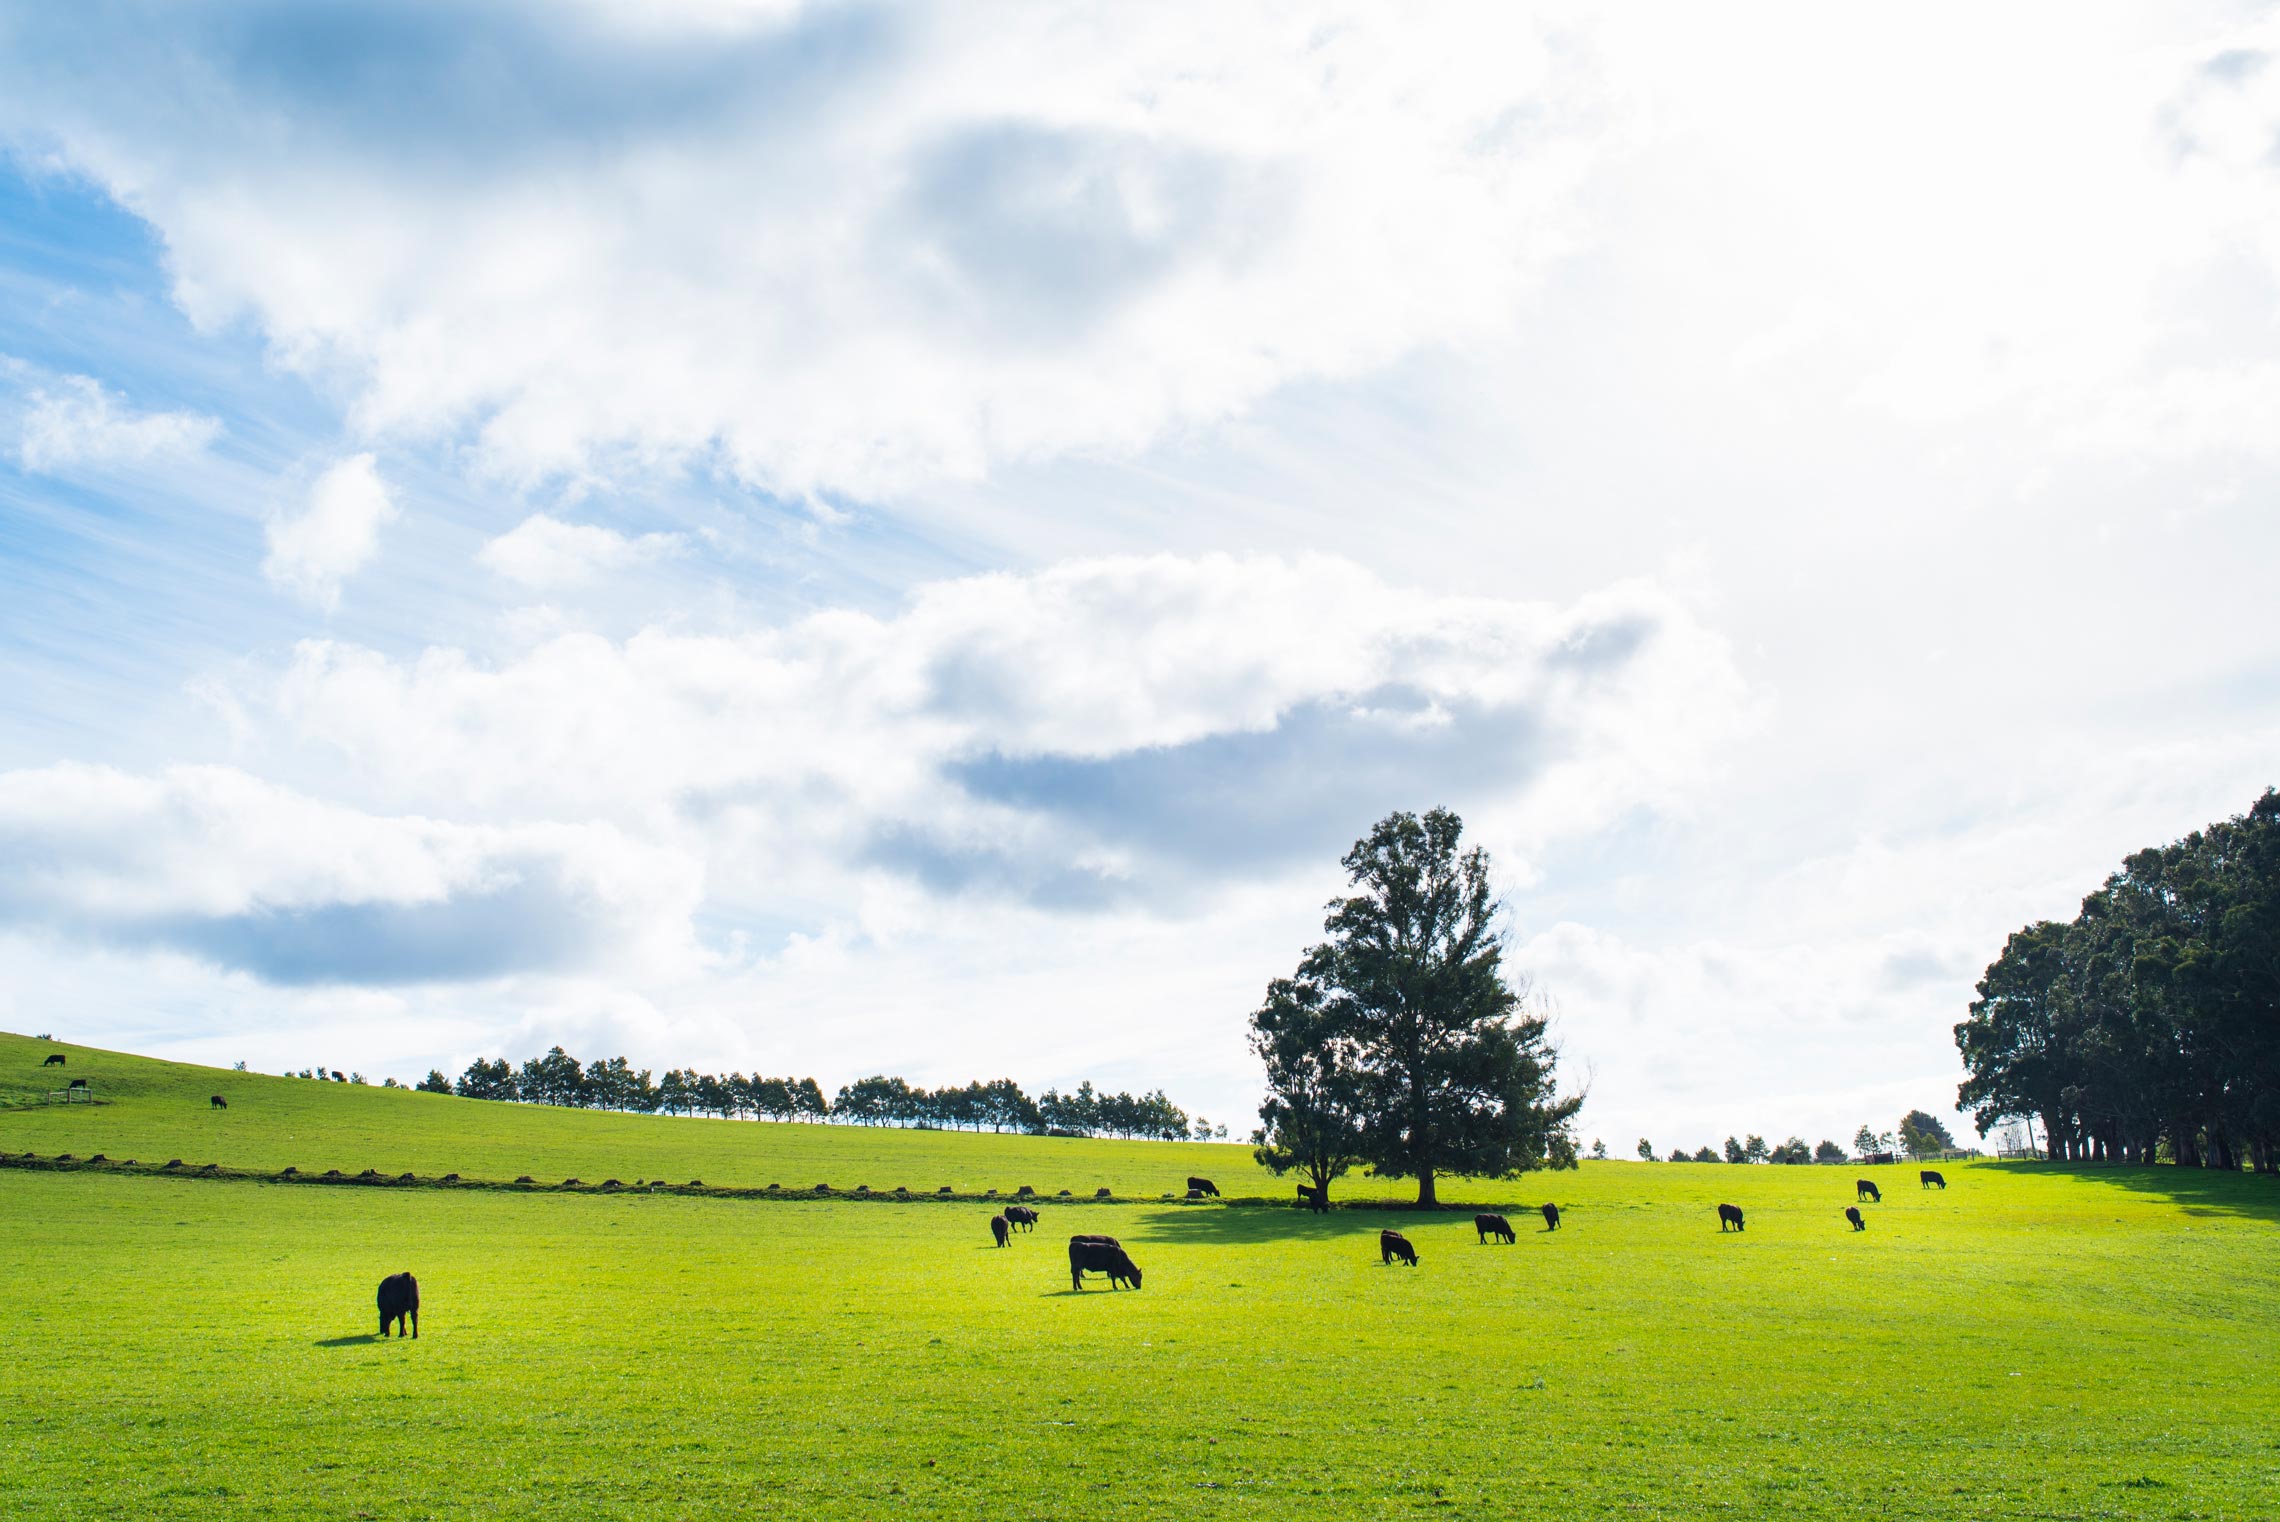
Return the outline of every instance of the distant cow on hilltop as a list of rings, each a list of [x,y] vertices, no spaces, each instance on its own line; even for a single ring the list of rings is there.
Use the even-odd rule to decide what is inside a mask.
[[[42,1067],[66,1065],[67,1061],[66,1055],[62,1053],[51,1053],[44,1059]]]
[[[380,1321],[380,1337],[388,1337],[391,1321],[395,1324],[397,1335],[402,1337],[405,1321],[408,1316],[411,1338],[418,1339],[419,1288],[412,1273],[405,1272],[383,1278],[379,1285],[377,1299]]]

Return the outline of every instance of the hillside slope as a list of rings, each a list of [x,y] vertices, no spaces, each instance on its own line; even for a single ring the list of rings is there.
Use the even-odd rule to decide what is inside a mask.
[[[1017,1188],[1148,1197],[1180,1191],[1190,1173],[1211,1177],[1229,1193],[1288,1195],[1291,1189],[1254,1164],[1245,1145],[1054,1138],[619,1114],[471,1100],[406,1090],[305,1080],[203,1067],[0,1033],[0,1151],[184,1160],[250,1169],[465,1175],[469,1179],[697,1179],[716,1185],[894,1189],[898,1185],[929,1193],[947,1183],[961,1192]],[[33,1103],[68,1078],[86,1078],[100,1103],[87,1106]],[[1412,1186],[1356,1177],[1349,1192],[1399,1196]],[[67,1055],[62,1069],[41,1066],[50,1051]],[[209,1106],[215,1093],[229,1100],[226,1111]]]

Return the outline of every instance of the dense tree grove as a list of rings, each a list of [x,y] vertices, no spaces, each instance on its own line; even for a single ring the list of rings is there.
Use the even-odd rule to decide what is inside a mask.
[[[1097,1093],[1089,1080],[1066,1096],[1050,1088],[1033,1100],[1011,1078],[928,1091],[897,1077],[873,1076],[842,1087],[832,1102],[813,1079],[711,1074],[673,1068],[653,1083],[651,1070],[634,1068],[621,1056],[584,1064],[557,1046],[517,1067],[505,1059],[474,1060],[455,1083],[435,1070],[417,1088],[471,1098],[638,1112],[900,1126],[1157,1139],[1224,1138],[1226,1129],[1189,1116],[1159,1090],[1143,1096]]]
[[[1958,1105],[1971,1111],[1982,1135],[2004,1120],[2038,1122],[2051,1158],[2076,1161],[2175,1162],[2185,1166],[2280,1168],[2280,794],[2268,790],[2248,811],[2172,843],[2131,854],[2070,922],[2042,921],[2017,931],[1977,986],[1979,996],[1954,1032],[1968,1075]]]

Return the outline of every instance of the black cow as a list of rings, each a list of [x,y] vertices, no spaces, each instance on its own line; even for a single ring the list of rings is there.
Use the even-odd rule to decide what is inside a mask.
[[[59,1053],[51,1053],[44,1059],[43,1066],[55,1066],[66,1065],[67,1061],[65,1054]]]
[[[89,1081],[84,1078],[76,1078],[71,1080],[67,1086],[68,1089],[85,1090],[90,1089]]]
[[[990,1227],[996,1246],[1002,1248],[1008,1245],[1010,1234],[1010,1226],[1003,1215],[993,1215],[990,1220]]]
[[[1205,1178],[1191,1176],[1187,1180],[1188,1191],[1218,1198],[1220,1192],[1213,1182]]]
[[[1114,1289],[1128,1282],[1134,1290],[1141,1288],[1141,1272],[1114,1238],[1081,1236],[1072,1236],[1069,1243],[1069,1260],[1073,1291],[1082,1291],[1084,1275],[1087,1271],[1107,1274]]]
[[[1738,1207],[1730,1204],[1721,1203],[1717,1207],[1722,1233],[1729,1228],[1739,1231],[1744,1229],[1743,1211]]]
[[[397,1336],[402,1337],[405,1321],[408,1316],[411,1336],[417,1340],[420,1298],[417,1282],[412,1273],[405,1272],[383,1278],[378,1288],[377,1300],[380,1322],[380,1337],[388,1337],[391,1321],[395,1324]]]
[[[1494,1235],[1507,1244],[1516,1243],[1516,1233],[1504,1216],[1499,1214],[1479,1214],[1474,1217],[1479,1244],[1485,1244],[1490,1235]]]
[[[1931,1170],[1921,1170],[1920,1175],[1920,1181],[1921,1187],[1937,1187],[1943,1190],[1947,1187],[1943,1175],[1937,1171]]]
[[[1560,1228],[1561,1221],[1559,1209],[1555,1203],[1547,1202],[1541,1208],[1541,1212],[1546,1224],[1546,1230],[1556,1230]]]
[[[1327,1186],[1319,1187],[1301,1184],[1296,1186],[1297,1196],[1300,1202],[1307,1205],[1317,1213],[1327,1213]]]
[[[1856,1206],[1848,1206],[1843,1213],[1855,1232],[1866,1229],[1861,1213]]]
[[[1881,1203],[1880,1188],[1870,1179],[1856,1179],[1856,1200],[1864,1199],[1872,1202]]]
[[[1417,1266],[1418,1258],[1414,1247],[1400,1232],[1390,1229],[1383,1229],[1380,1236],[1381,1264],[1390,1264],[1397,1257],[1411,1267]]]
[[[210,1096],[209,1101],[210,1107],[214,1109],[228,1109],[228,1104],[226,1098],[218,1094]]]
[[[1017,1226],[1024,1230],[1033,1230],[1038,1220],[1038,1213],[1034,1208],[1018,1205],[1008,1205],[1002,1213],[1010,1226]]]

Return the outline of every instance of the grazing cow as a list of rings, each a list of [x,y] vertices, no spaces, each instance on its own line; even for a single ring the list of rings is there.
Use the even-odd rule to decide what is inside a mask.
[[[88,1090],[90,1086],[88,1080],[84,1078],[75,1078],[70,1081],[66,1088],[76,1090]]]
[[[1556,1230],[1560,1228],[1561,1220],[1559,1209],[1555,1203],[1547,1202],[1540,1208],[1547,1230]]]
[[[1017,1226],[1026,1231],[1033,1231],[1038,1219],[1038,1212],[1030,1207],[1019,1205],[1008,1205],[1003,1213],[1010,1226]]]
[[[1010,1226],[1003,1215],[993,1215],[990,1220],[990,1227],[996,1246],[1002,1248],[1008,1245],[1010,1237]]]
[[[1475,1221],[1479,1244],[1485,1244],[1491,1234],[1508,1244],[1516,1243],[1516,1233],[1504,1216],[1500,1214],[1476,1214]]]
[[[51,1053],[44,1059],[43,1067],[66,1065],[67,1061],[65,1054],[59,1053]]]
[[[1113,1289],[1127,1283],[1137,1291],[1141,1286],[1141,1272],[1114,1238],[1074,1236],[1069,1241],[1069,1260],[1073,1291],[1082,1291],[1084,1275],[1087,1271],[1107,1274]]]
[[[209,1101],[210,1107],[214,1109],[228,1109],[226,1097],[216,1094],[210,1096]]]
[[[1721,1233],[1730,1228],[1736,1231],[1744,1230],[1743,1212],[1738,1206],[1722,1203],[1717,1206]]]
[[[409,1317],[410,1335],[416,1340],[418,1336],[419,1290],[414,1276],[409,1271],[383,1278],[379,1285],[377,1299],[380,1321],[380,1337],[388,1337],[391,1321],[395,1324],[397,1336],[402,1336],[406,1318]]]
[[[1881,1204],[1880,1190],[1876,1183],[1867,1179],[1856,1179],[1856,1200],[1866,1200]]]
[[[1921,1170],[1920,1175],[1920,1183],[1922,1188],[1937,1187],[1943,1190],[1947,1187],[1944,1178],[1940,1172],[1932,1170]]]
[[[1414,1248],[1400,1232],[1390,1229],[1383,1229],[1380,1234],[1381,1264],[1389,1265],[1397,1257],[1411,1267],[1417,1266],[1418,1258]]]
[[[347,1081],[344,1075],[338,1070],[333,1070],[331,1074],[333,1081],[343,1083]]]
[[[1213,1197],[1218,1197],[1220,1192],[1211,1180],[1192,1176],[1187,1179],[1187,1188],[1189,1192],[1202,1194]]]
[[[1865,1229],[1863,1218],[1857,1206],[1848,1206],[1843,1213],[1851,1226],[1852,1230],[1857,1232]]]

